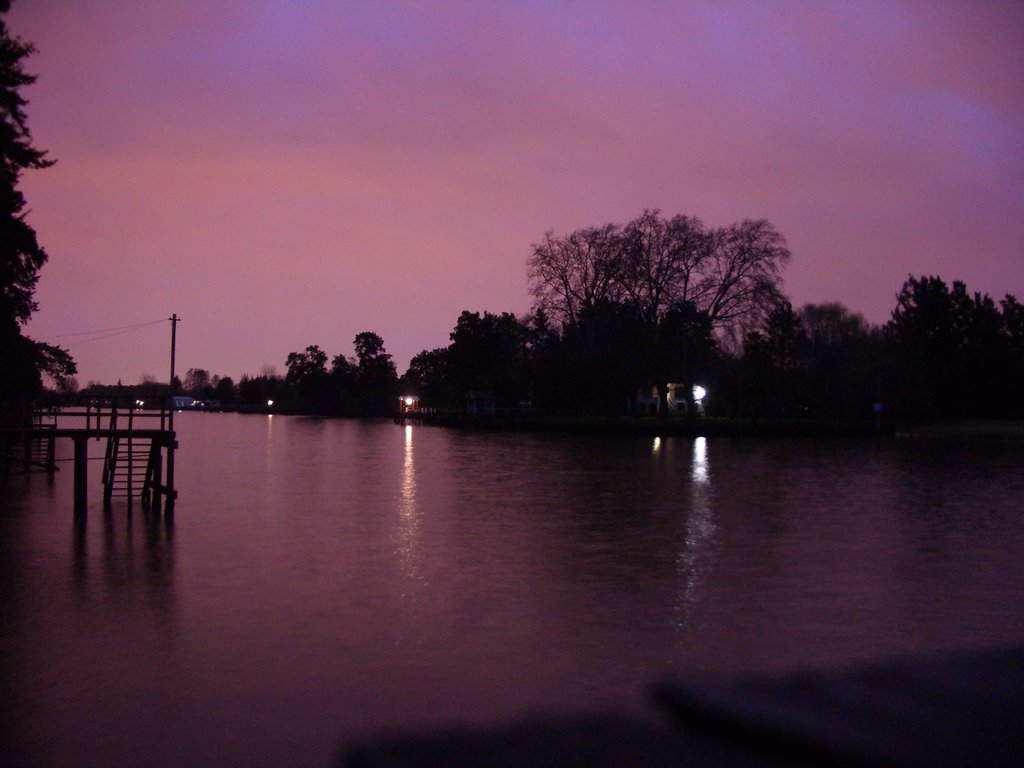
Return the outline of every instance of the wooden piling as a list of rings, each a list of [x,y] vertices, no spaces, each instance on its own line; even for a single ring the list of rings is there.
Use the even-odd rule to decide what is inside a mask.
[[[74,515],[83,516],[87,513],[88,495],[88,434],[73,435],[74,451]]]

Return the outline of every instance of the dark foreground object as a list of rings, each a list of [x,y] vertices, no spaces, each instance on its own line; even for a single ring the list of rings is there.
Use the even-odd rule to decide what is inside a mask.
[[[392,738],[356,747],[340,763],[348,768],[473,766],[1018,766],[1024,754],[1024,648],[1007,651],[932,659],[914,659],[841,673],[800,675],[781,679],[723,684],[662,684],[653,693],[660,710],[651,720],[598,716],[535,720],[492,731],[456,730],[417,737]]]

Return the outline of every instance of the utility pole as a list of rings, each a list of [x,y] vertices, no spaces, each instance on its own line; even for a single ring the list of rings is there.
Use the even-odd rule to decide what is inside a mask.
[[[176,326],[179,319],[175,312],[170,319],[172,325],[170,355],[170,368],[169,391],[170,404],[169,415],[169,428],[173,432],[174,405],[175,387],[175,365],[176,343]]]
[[[176,495],[174,488],[174,453],[177,442],[174,430],[175,364],[176,342],[176,328],[179,318],[174,312],[170,320],[172,324],[171,338],[170,361],[169,401],[168,423],[170,434],[170,441],[167,446],[166,487],[166,510],[168,514],[173,512],[174,502]]]

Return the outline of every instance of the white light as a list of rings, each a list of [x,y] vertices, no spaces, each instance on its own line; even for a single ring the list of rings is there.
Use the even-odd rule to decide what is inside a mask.
[[[692,390],[693,398],[694,402],[698,402],[702,401],[705,397],[707,393],[705,389],[699,385],[695,385]]]
[[[267,403],[267,407],[272,407],[274,403],[275,402],[271,399],[268,399]]]
[[[403,400],[407,406],[412,406],[414,403],[414,398],[412,397],[407,397]]]

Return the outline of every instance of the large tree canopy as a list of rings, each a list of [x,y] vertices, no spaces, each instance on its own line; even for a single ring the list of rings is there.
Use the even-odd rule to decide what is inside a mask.
[[[353,359],[341,354],[335,355],[328,370],[328,354],[316,345],[310,345],[304,351],[291,353],[286,357],[287,372],[285,383],[292,388],[299,401],[294,404],[306,412],[341,415],[383,415],[390,412],[396,392],[398,378],[392,358],[386,350],[382,338],[374,332],[366,331],[356,335],[353,344],[356,355]]]
[[[688,398],[694,378],[711,359],[707,353],[711,336],[731,331],[736,335],[760,325],[782,301],[781,270],[791,257],[783,237],[767,220],[746,220],[721,228],[707,229],[700,219],[683,215],[666,218],[657,210],[647,210],[624,226],[611,224],[578,230],[560,238],[549,232],[541,243],[534,245],[528,261],[530,288],[535,300],[535,309],[561,326],[563,339],[580,340],[575,351],[591,349],[595,354],[587,355],[587,366],[608,370],[607,355],[626,364],[620,379],[646,391],[656,384],[666,414],[668,381],[682,382]]]
[[[676,307],[687,305],[704,316],[714,328],[754,325],[765,318],[781,298],[781,270],[791,257],[783,237],[767,220],[746,220],[723,228],[707,229],[699,218],[678,215],[667,220],[657,210],[648,210],[624,226],[610,224],[578,230],[560,238],[549,232],[541,243],[533,245],[528,262],[530,287],[537,308],[564,327],[578,322],[588,311],[607,303],[627,303],[640,319],[652,325]]]
[[[893,357],[897,391],[902,394],[901,406],[908,414],[920,416],[965,416],[1020,415],[1024,409],[1020,347],[1019,304],[1014,296],[1008,295],[998,304],[988,295],[968,292],[964,282],[954,281],[951,287],[938,276],[909,276],[897,296],[897,305],[884,329]]]

